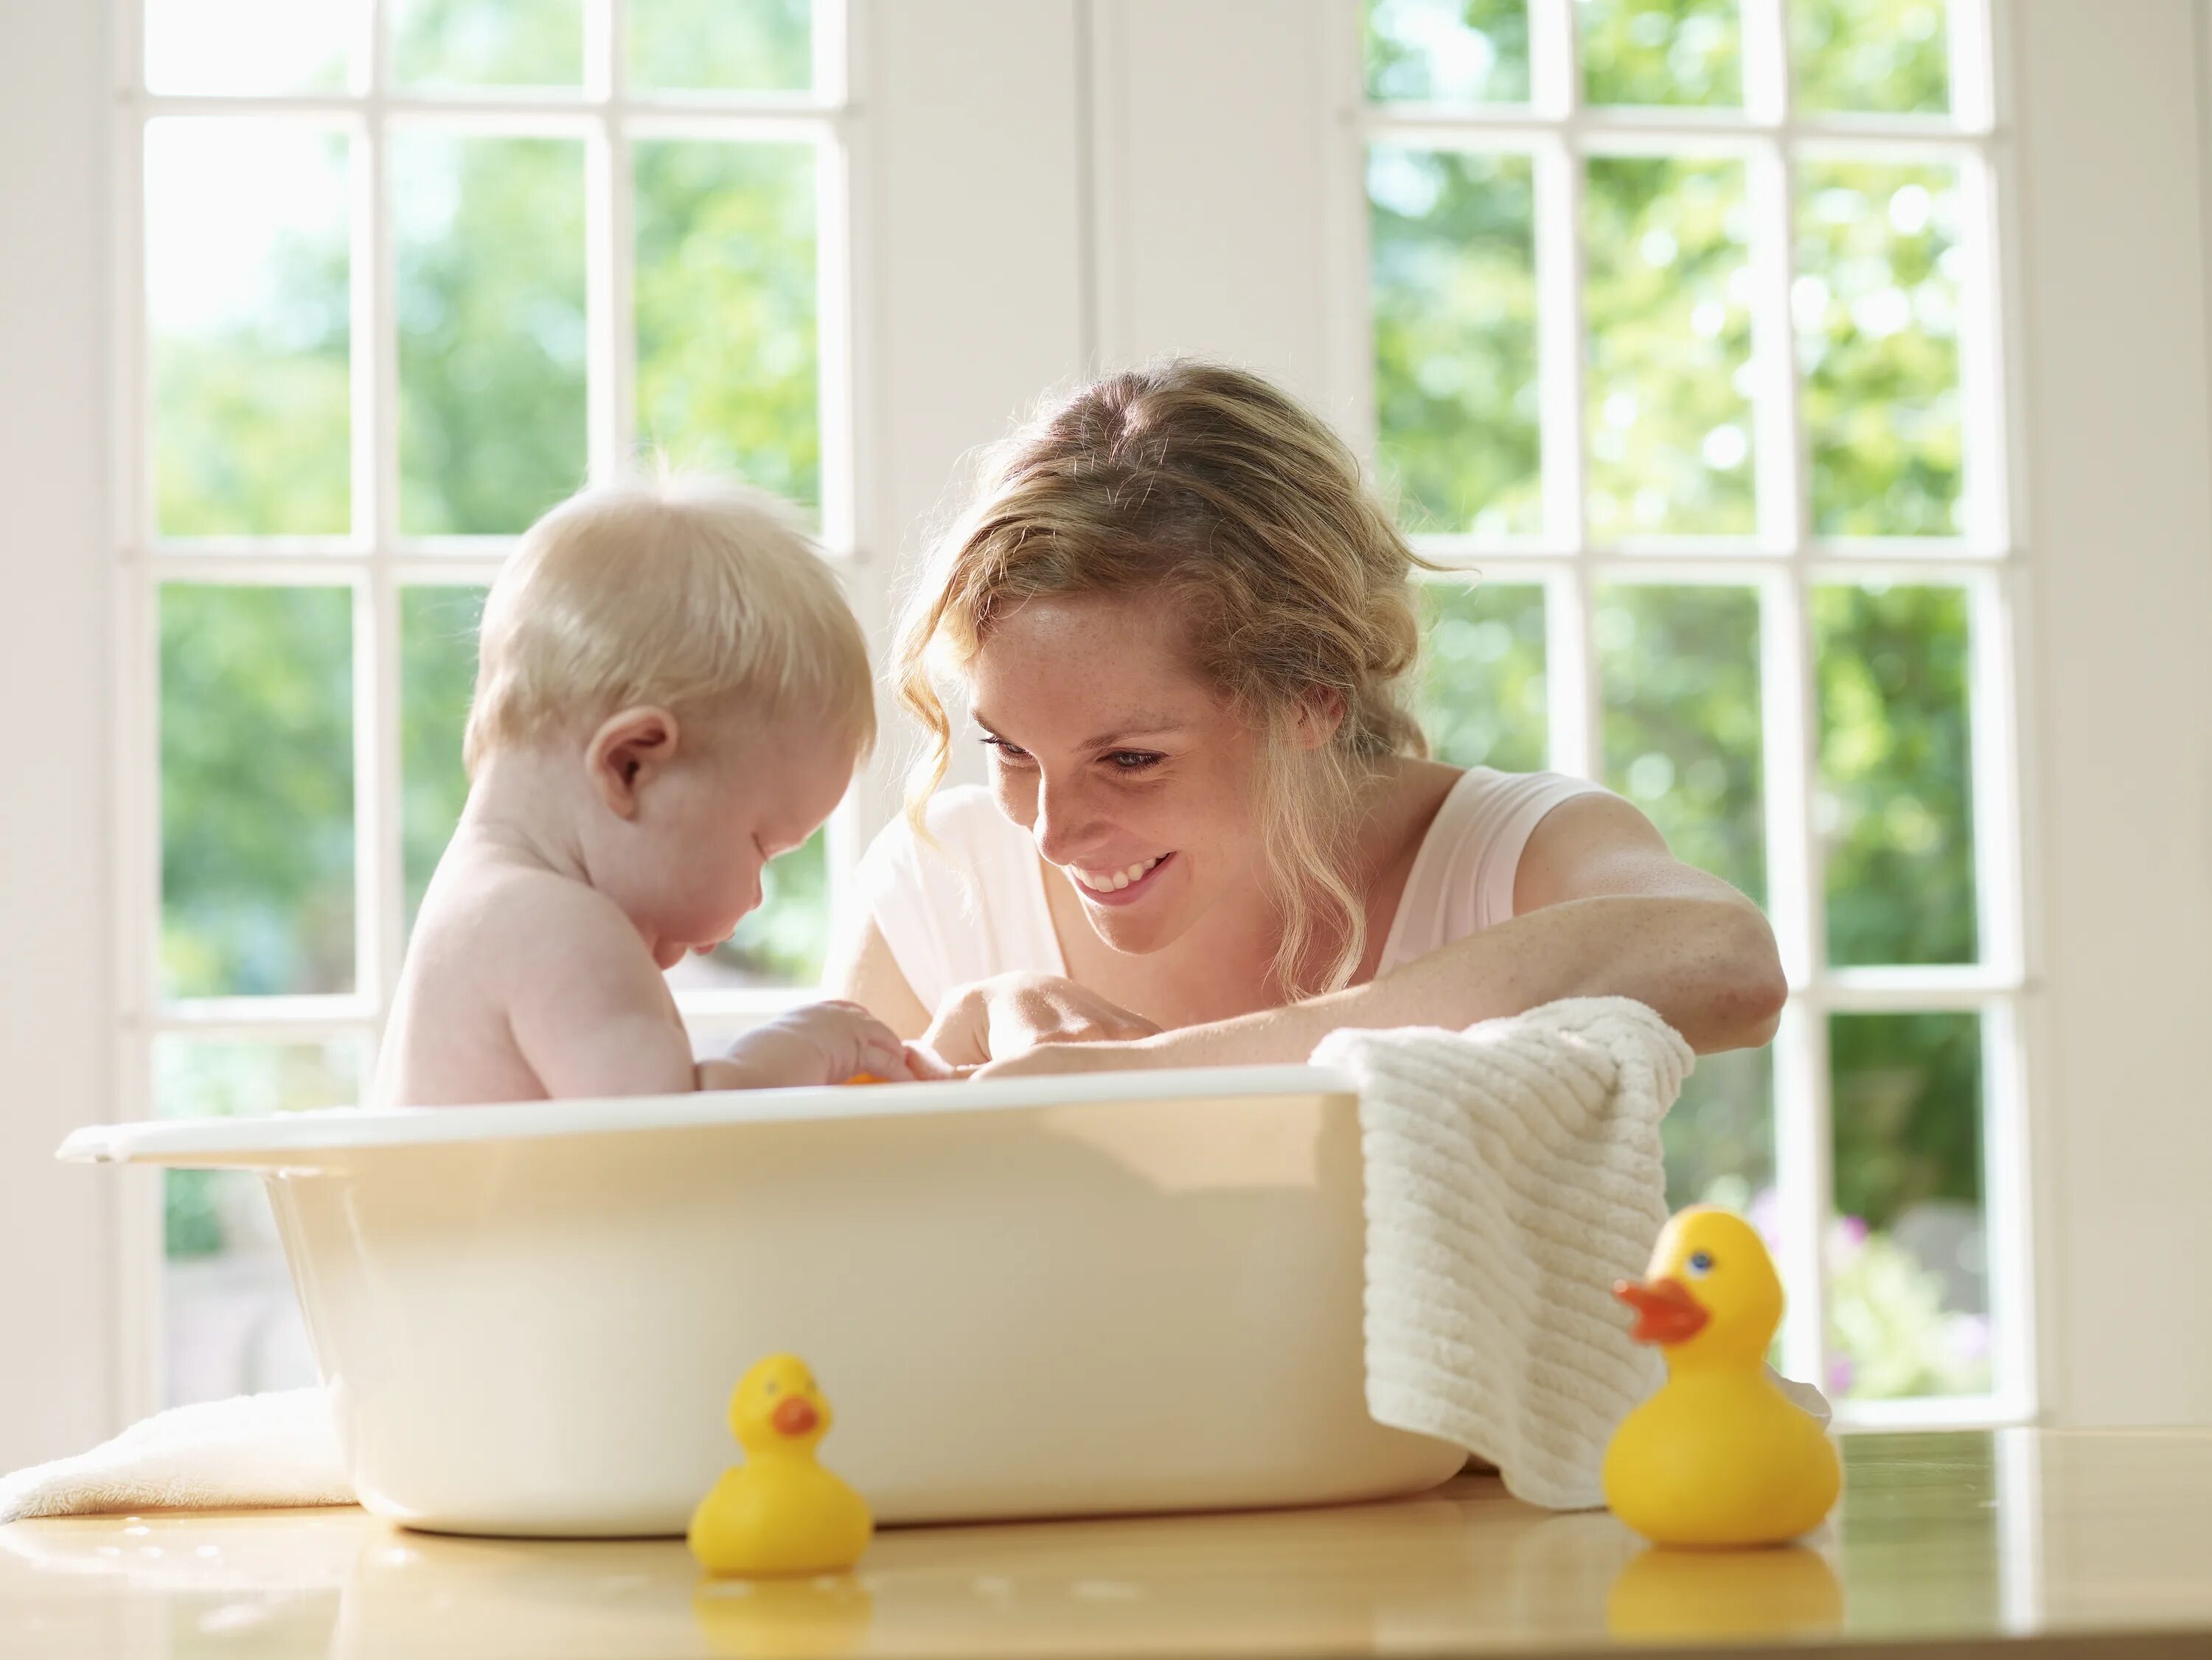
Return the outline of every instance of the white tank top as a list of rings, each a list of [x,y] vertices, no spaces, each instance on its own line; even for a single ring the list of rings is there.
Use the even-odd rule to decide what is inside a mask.
[[[928,802],[925,816],[935,847],[917,839],[902,817],[885,828],[870,846],[859,868],[859,891],[906,980],[925,1007],[933,1010],[951,988],[1014,970],[1064,976],[1066,972],[1048,904],[1042,863],[1027,831],[1002,815],[987,788],[969,785],[942,791]],[[1516,875],[1522,851],[1539,821],[1564,801],[1601,788],[1585,780],[1553,772],[1511,773],[1477,766],[1464,772],[1440,805],[1417,853],[1377,965],[1377,978],[1472,933],[1512,918]]]

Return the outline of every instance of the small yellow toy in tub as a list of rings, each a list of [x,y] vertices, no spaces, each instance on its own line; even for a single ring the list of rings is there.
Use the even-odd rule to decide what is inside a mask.
[[[1668,1380],[1622,1421],[1607,1448],[1601,1472],[1607,1504],[1621,1521],[1657,1544],[1722,1548],[1783,1543],[1811,1530],[1825,1518],[1840,1491],[1840,1461],[1821,1424],[1784,1396],[1764,1366],[1764,1356],[1781,1319],[1784,1300],[1780,1281],[1758,1233],[1741,1216],[1711,1207],[1692,1205],[1674,1215],[1660,1234],[1644,1281],[1617,1283],[1613,1293],[1638,1311],[1633,1338],[1662,1346]]]
[[[851,1568],[872,1536],[872,1518],[866,1503],[848,1484],[818,1463],[815,1450],[832,1425],[831,1414],[810,1369],[794,1355],[779,1354],[759,1361],[741,1379],[732,1396],[728,1421],[747,1462],[726,1470],[693,1513],[687,1538],[693,1554],[714,1574],[751,1577],[832,1573]]]

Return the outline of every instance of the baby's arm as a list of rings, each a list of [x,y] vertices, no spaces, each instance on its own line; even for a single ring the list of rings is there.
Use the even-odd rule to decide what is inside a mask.
[[[577,883],[557,881],[532,884],[526,904],[507,928],[486,930],[485,944],[504,938],[506,1009],[514,1043],[550,1097],[557,1099],[678,1094],[698,1087],[689,1039],[665,981],[634,927],[610,900]]]
[[[788,1087],[842,1083],[862,1075],[889,1082],[949,1075],[949,1069],[902,1042],[891,1030],[856,1003],[830,1002],[801,1006],[767,1021],[736,1041],[723,1059],[701,1063],[698,1086],[703,1089]]]

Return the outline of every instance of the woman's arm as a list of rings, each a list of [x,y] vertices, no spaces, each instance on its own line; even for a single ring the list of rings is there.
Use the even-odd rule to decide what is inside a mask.
[[[1589,794],[1565,803],[1545,817],[1524,849],[1516,877],[1514,918],[1455,942],[1369,984],[1218,1023],[1175,1030],[1135,1042],[1048,1046],[993,1067],[994,1073],[1302,1061],[1327,1033],[1343,1027],[1461,1027],[1572,996],[1623,995],[1648,1003],[1701,1053],[1762,1045],[1772,1038],[1788,990],[1770,928],[1755,906],[1729,885],[1673,857],[1649,819],[1618,797]]]

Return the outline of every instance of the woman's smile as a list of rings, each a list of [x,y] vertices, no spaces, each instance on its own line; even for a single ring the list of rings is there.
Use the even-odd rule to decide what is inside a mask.
[[[1138,861],[1125,867],[1100,870],[1071,865],[1063,867],[1072,879],[1077,892],[1088,901],[1104,906],[1130,905],[1152,887],[1154,876],[1175,855],[1168,853]]]

